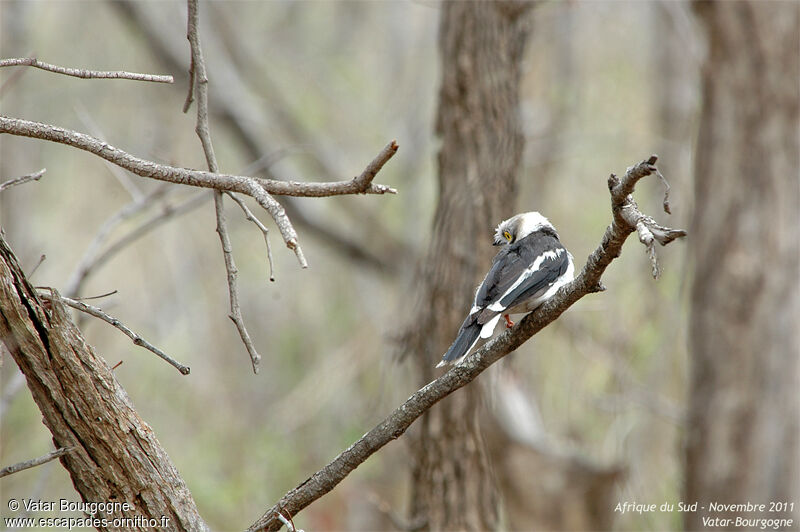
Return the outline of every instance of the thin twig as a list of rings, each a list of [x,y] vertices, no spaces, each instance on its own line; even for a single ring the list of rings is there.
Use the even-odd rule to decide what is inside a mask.
[[[385,164],[398,150],[397,142],[393,140],[384,147],[381,151],[367,166],[361,174],[348,181],[326,182],[313,182],[279,181],[280,185],[270,183],[269,187],[274,195],[282,195],[312,197],[325,197],[337,195],[366,194],[396,194],[397,190],[388,186],[372,183],[375,176]]]
[[[208,120],[208,79],[198,32],[199,12],[197,0],[188,0],[187,38],[190,43],[197,111],[197,122],[195,130],[201,142],[209,170],[215,174],[219,171],[210,135]],[[221,243],[226,270],[229,291],[230,311],[229,317],[234,323],[249,354],[254,373],[258,373],[261,358],[245,326],[239,303],[237,281],[238,272],[234,260],[224,212],[222,191],[214,190],[215,211],[217,222],[217,230]],[[295,250],[299,249],[294,238]],[[288,240],[287,245],[291,246]]]
[[[0,60],[0,67],[17,66],[29,66],[56,73],[86,79],[124,79],[138,81],[144,81],[162,83],[173,83],[173,77],[169,75],[157,75],[127,72],[125,71],[101,71],[78,69],[54,65],[42,62],[33,57],[28,58],[13,58]]]
[[[638,219],[645,217],[636,207],[631,195],[638,180],[655,172],[656,156],[629,168],[621,180],[612,175],[608,183],[612,201],[613,222],[607,227],[600,244],[588,258],[585,266],[573,281],[559,289],[557,293],[534,311],[526,316],[514,327],[505,331],[465,358],[461,364],[454,367],[413,394],[399,407],[372,429],[342,452],[332,461],[285,495],[250,526],[249,531],[264,530],[277,531],[283,525],[276,515],[281,509],[294,515],[331,490],[357,467],[386,444],[402,435],[412,423],[439,401],[471,382],[487,368],[517,348],[557,318],[577,301],[586,295],[597,292],[601,286],[601,277],[611,262],[620,255],[623,244],[636,227],[626,221],[632,217]],[[663,228],[676,238],[685,235],[685,231]],[[630,216],[622,217],[621,210],[629,210]]]
[[[74,447],[63,447],[46,454],[37,458],[22,462],[0,469],[0,478],[28,469],[41,465],[58,458],[74,450]]]
[[[268,236],[269,232],[268,228],[257,218],[247,206],[246,203],[237,196],[229,191],[225,193],[237,203],[244,213],[247,220],[254,223],[262,233],[266,244],[267,256],[269,267],[269,279],[272,283],[275,281],[274,274],[274,270],[272,254]]]
[[[39,295],[44,298],[51,301],[59,301],[82,312],[86,313],[105,321],[118,329],[131,339],[135,345],[142,347],[152,352],[176,368],[182,374],[187,376],[190,372],[190,368],[178,362],[145,340],[126,326],[118,319],[111,316],[99,308],[87,304],[58,294],[55,290],[50,289],[50,294],[40,292]]]
[[[29,279],[30,278],[31,278],[41,265],[46,259],[47,258],[45,254],[42,254],[37,262],[27,275]]]
[[[0,184],[0,192],[1,192],[8,188],[31,181],[35,181],[39,180],[46,171],[46,167],[36,172],[8,180]]]
[[[103,159],[104,164],[125,190],[126,190],[133,200],[139,200],[143,196],[143,192],[125,170]],[[87,108],[78,101],[74,106],[77,115],[81,121],[88,130],[88,133],[100,139],[104,139],[106,136],[95,121]]]
[[[192,54],[190,62],[189,75],[189,86],[187,96],[183,106],[182,111],[185,115],[187,113],[194,99],[195,72],[194,54]]]
[[[669,200],[669,195],[671,187],[668,182],[657,168],[656,170],[656,175],[663,184],[665,188],[664,196],[662,204],[664,210],[667,214],[671,214],[671,210]]]
[[[226,270],[229,295],[230,312],[229,317],[236,327],[250,357],[254,373],[258,375],[261,356],[257,351],[244,323],[239,302],[236,280],[238,272],[233,258],[232,247],[228,233],[223,209],[222,192],[214,191],[214,199],[217,222],[217,230],[221,243]],[[201,98],[198,90],[198,103]]]
[[[113,290],[105,293],[94,296],[89,296],[77,298],[74,298],[80,301],[93,300],[109,297],[109,296],[114,295],[118,293],[118,290]]]
[[[145,235],[171,218],[179,216],[191,211],[204,203],[208,198],[207,194],[203,191],[196,193],[177,205],[164,204],[160,212],[132,229],[109,246],[102,253],[98,252],[114,227],[152,205],[152,200],[159,198],[169,191],[169,187],[164,187],[152,192],[141,199],[130,203],[109,218],[104,223],[87,249],[78,265],[70,276],[64,291],[69,297],[77,296],[86,280],[93,271],[104,264],[129,244]]]

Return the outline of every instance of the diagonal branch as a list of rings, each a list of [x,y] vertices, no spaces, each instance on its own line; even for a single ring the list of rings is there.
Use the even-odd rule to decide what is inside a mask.
[[[275,282],[273,261],[271,247],[269,241],[269,230],[251,211],[243,200],[234,194],[229,192],[225,193],[236,202],[242,210],[247,220],[253,222],[262,233],[264,238],[267,252],[267,258],[269,266],[269,281]]]
[[[612,203],[613,221],[607,228],[599,246],[588,258],[586,264],[578,276],[533,312],[524,317],[515,327],[504,332],[465,358],[463,362],[417,391],[380,423],[345,450],[331,462],[286,494],[260,518],[250,526],[249,531],[263,530],[276,531],[283,525],[278,515],[284,512],[294,515],[331,490],[370,456],[391,441],[401,436],[415,420],[439,401],[472,381],[489,366],[513,351],[558,317],[584,295],[604,290],[600,279],[608,266],[620,254],[625,240],[636,229],[636,225],[630,225],[619,212],[624,208],[636,219],[648,218],[638,211],[631,195],[637,181],[656,172],[656,156],[629,168],[621,180],[613,176],[608,180]],[[677,236],[686,236],[684,231],[670,230]]]
[[[86,79],[124,79],[138,81],[144,81],[162,83],[174,83],[173,76],[169,75],[157,75],[127,72],[125,71],[102,71],[78,69],[67,67],[63,67],[39,61],[33,57],[28,58],[13,58],[0,60],[0,67],[17,66],[29,66],[56,73]]]
[[[10,179],[0,184],[0,192],[1,192],[11,187],[25,183],[31,181],[35,181],[39,180],[46,171],[43,167],[41,170],[15,178]]]
[[[177,369],[182,374],[187,376],[190,372],[190,368],[178,362],[168,355],[145,340],[140,336],[129,328],[118,319],[108,314],[99,308],[67,297],[62,296],[51,288],[51,294],[39,293],[40,297],[51,301],[55,300],[60,301],[73,308],[91,315],[105,321],[115,327],[132,340],[135,345],[142,347],[152,352],[164,360]]]
[[[132,201],[106,220],[100,227],[84,253],[78,265],[71,274],[63,291],[69,297],[78,296],[82,285],[84,281],[94,267],[99,250],[108,238],[115,227],[152,205],[154,201],[164,196],[169,190],[169,185],[164,184],[152,192]]]

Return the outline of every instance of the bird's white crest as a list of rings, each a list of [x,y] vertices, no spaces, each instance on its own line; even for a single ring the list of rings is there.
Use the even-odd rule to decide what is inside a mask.
[[[523,238],[529,234],[545,227],[556,230],[547,218],[538,212],[533,211],[517,215],[519,219],[516,237],[518,239]]]

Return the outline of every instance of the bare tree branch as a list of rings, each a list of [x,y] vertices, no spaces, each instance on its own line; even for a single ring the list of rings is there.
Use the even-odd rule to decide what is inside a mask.
[[[191,87],[184,108],[185,113],[188,109],[194,92],[197,98],[197,120],[195,130],[201,142],[209,170],[215,174],[219,170],[210,135],[208,120],[208,80],[206,68],[198,33],[199,10],[197,0],[188,0],[187,38],[190,42],[191,54],[191,66],[190,70],[193,89]],[[227,281],[229,290],[230,312],[229,317],[235,325],[250,357],[254,373],[258,373],[261,358],[246,328],[240,309],[237,284],[238,271],[236,267],[224,212],[223,195],[222,191],[217,190],[213,192],[217,225],[217,232],[220,238],[227,275]],[[295,242],[294,249],[302,266],[306,267],[300,246]],[[290,223],[284,214],[285,223]]]
[[[138,200],[143,196],[143,192],[125,170],[103,159],[103,163],[109,171],[117,180],[130,196],[134,200]],[[104,140],[106,136],[100,127],[94,120],[89,110],[78,101],[74,106],[76,114],[83,124],[87,129],[87,133],[96,137],[99,139]]]
[[[559,317],[569,307],[585,295],[603,290],[601,278],[608,265],[620,254],[625,240],[637,227],[627,222],[627,218],[641,219],[646,218],[637,208],[631,195],[638,180],[656,172],[656,156],[629,168],[621,180],[612,175],[608,180],[612,203],[613,221],[607,228],[599,246],[588,258],[586,264],[578,276],[533,312],[524,317],[516,326],[504,332],[464,359],[462,363],[454,367],[410,396],[402,405],[333,460],[283,497],[247,530],[251,531],[262,530],[276,531],[280,529],[281,523],[277,516],[282,510],[294,515],[331,490],[352,471],[383,446],[402,435],[415,420],[440,400],[472,381],[489,366],[516,349],[535,334]],[[686,235],[684,231],[668,229],[675,238]],[[620,214],[623,209],[630,213],[624,217]]]
[[[46,171],[46,167],[36,172],[8,180],[0,184],[0,193],[9,188],[26,182],[39,180]]]
[[[135,73],[123,71],[101,71],[78,69],[54,65],[42,62],[33,57],[29,58],[13,58],[0,60],[0,67],[19,66],[29,66],[56,73],[86,79],[124,79],[138,81],[144,81],[162,83],[174,83],[172,75],[158,75]]]
[[[0,116],[0,132],[40,139],[67,145],[92,153],[140,176],[185,185],[237,192],[253,197],[274,219],[288,247],[297,253],[297,236],[283,208],[271,195],[314,196],[336,195],[358,193],[384,193],[371,191],[376,185],[364,180],[358,181],[359,185],[369,187],[362,190],[350,185],[353,181],[322,183],[299,183],[187,169],[157,163],[139,158],[88,135],[47,124]],[[329,190],[331,194],[325,194],[325,190]]]
[[[393,140],[373,159],[361,174],[349,181],[329,182],[320,182],[314,183],[290,181],[278,181],[285,184],[287,192],[283,195],[314,197],[324,197],[336,195],[359,194],[383,194],[387,193],[396,194],[396,189],[383,185],[371,183],[375,176],[389,159],[395,154],[398,148],[397,142]],[[280,191],[273,193],[281,195]]]
[[[408,256],[411,251],[405,243],[392,237],[390,233],[384,229],[382,239],[387,243],[388,253],[380,254],[348,236],[332,229],[330,224],[309,215],[297,206],[296,202],[287,197],[282,203],[289,217],[295,226],[305,228],[307,232],[314,233],[322,242],[348,257],[383,273],[396,271],[398,267],[398,257]],[[261,160],[270,150],[266,147],[264,137],[242,118],[247,116],[253,111],[242,104],[241,99],[230,96],[229,91],[218,91],[209,95],[211,106],[254,160]],[[157,30],[159,27],[140,3],[124,0],[119,0],[109,4],[118,10],[126,21],[132,21],[143,35],[146,43],[168,70],[183,70],[183,51],[165,37],[165,32]],[[335,175],[328,163],[319,165],[318,170],[325,175]],[[230,83],[240,84],[237,69],[233,68],[230,73],[233,77],[227,81]],[[265,169],[265,176],[277,180],[277,176],[269,169]],[[289,136],[300,142],[289,127]],[[282,106],[278,104],[270,106],[276,110],[282,110]],[[320,161],[325,158],[315,153],[315,160]],[[274,99],[275,95],[269,92],[269,101]],[[231,62],[237,66],[236,57],[232,57]],[[190,77],[194,75],[192,67]]]
[[[111,316],[101,309],[73,299],[60,295],[55,290],[50,289],[51,294],[43,293],[38,294],[43,298],[51,301],[56,300],[60,301],[73,308],[91,315],[105,321],[118,329],[131,339],[135,345],[142,347],[152,352],[164,360],[177,369],[182,374],[187,376],[190,372],[190,368],[178,362],[145,340],[140,336],[125,325],[118,319]]]
[[[26,461],[20,462],[16,464],[0,469],[0,478],[28,469],[41,465],[60,457],[67,453],[72,451],[73,447],[66,447],[57,449],[39,457]]]
[[[130,203],[106,220],[89,246],[66,284],[64,291],[70,298],[78,296],[87,278],[98,268],[104,264],[129,244],[145,235],[166,221],[174,217],[180,216],[198,207],[208,200],[207,194],[203,191],[192,195],[177,205],[165,204],[161,207],[161,211],[132,229],[107,247],[105,251],[99,252],[101,246],[107,239],[114,227],[152,205],[152,200],[164,195],[169,189],[159,189],[138,200]]]
[[[87,277],[100,248],[107,239],[115,227],[126,220],[151,206],[153,201],[161,198],[169,191],[169,185],[164,184],[145,196],[141,196],[133,200],[107,219],[100,227],[84,253],[78,265],[68,279],[64,292],[68,297],[75,297],[79,295],[79,290],[83,280]]]

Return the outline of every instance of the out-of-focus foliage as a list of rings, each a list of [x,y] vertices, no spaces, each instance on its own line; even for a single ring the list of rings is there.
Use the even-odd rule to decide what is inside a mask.
[[[394,336],[407,321],[416,254],[425,248],[436,196],[434,114],[439,79],[436,44],[438,6],[430,2],[203,2],[201,34],[213,93],[221,94],[240,84],[246,90],[232,94],[249,112],[242,118],[261,135],[268,163],[281,177],[302,180],[345,179],[356,175],[389,140],[396,138],[401,149],[376,179],[397,188],[400,195],[298,200],[308,215],[371,250],[390,238],[409,246],[397,274],[382,274],[350,260],[305,230],[299,234],[311,267],[302,271],[275,231],[272,240],[277,282],[269,283],[263,239],[230,201],[226,210],[237,262],[244,319],[263,358],[261,375],[254,376],[246,353],[229,319],[224,267],[210,203],[157,229],[123,251],[90,278],[83,295],[120,291],[97,303],[193,370],[186,378],[102,322],[85,321],[85,336],[112,365],[124,361],[115,373],[187,481],[202,514],[215,530],[243,529],[280,496],[323,465],[414,391],[408,369],[393,362]],[[521,108],[527,141],[517,210],[539,210],[551,219],[579,266],[600,240],[609,217],[606,177],[656,152],[673,187],[671,226],[687,227],[691,205],[689,156],[698,101],[697,66],[702,52],[684,4],[616,3],[547,3],[535,9]],[[511,357],[543,415],[548,432],[596,462],[626,464],[628,474],[618,499],[660,503],[678,498],[685,362],[684,248],[679,244],[662,253],[663,278],[654,283],[643,249],[632,239],[604,278],[609,291],[585,299]],[[183,3],[142,3],[172,45],[184,48],[186,64],[173,85],[75,79],[31,69],[0,69],[0,113],[45,122],[96,135],[138,156],[181,166],[204,168],[192,112],[182,115],[189,57]],[[29,270],[43,252],[48,258],[33,275],[34,284],[62,288],[103,221],[131,200],[131,195],[99,158],[63,146],[5,135],[0,140],[0,179],[48,167],[44,177],[0,196],[0,221],[23,266]],[[138,27],[109,4],[97,2],[5,2],[0,3],[0,56],[35,56],[44,61],[72,67],[166,73]],[[308,530],[369,528],[378,523],[370,494],[375,492],[402,513],[407,481],[403,444],[395,442],[295,521]],[[5,465],[45,453],[52,443],[24,387],[2,412],[0,464]],[[0,481],[4,497],[76,498],[67,474],[56,462]],[[254,162],[227,127],[212,117],[211,132],[222,171],[238,173]],[[677,528],[675,515],[619,515],[618,529]],[[659,214],[662,190],[655,182],[642,184],[636,197],[645,212]],[[7,391],[18,372],[10,357],[4,356],[0,381]],[[138,191],[152,191],[158,183],[127,175]],[[337,175],[322,175],[314,157],[322,159]],[[194,192],[175,191],[173,202]],[[279,116],[291,116],[294,133]],[[267,223],[268,214],[252,209]]]

